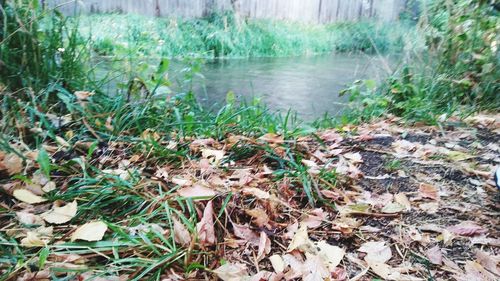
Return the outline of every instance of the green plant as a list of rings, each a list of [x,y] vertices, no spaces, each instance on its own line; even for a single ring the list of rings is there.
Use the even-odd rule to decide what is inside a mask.
[[[425,51],[411,54],[406,59],[406,64],[396,71],[375,90],[371,89],[360,89],[357,84],[346,90],[351,96],[363,105],[363,110],[358,115],[370,116],[375,112],[375,117],[387,111],[411,120],[420,120],[433,123],[441,116],[450,116],[458,111],[463,114],[484,110],[498,110],[500,106],[500,73],[497,68],[500,61],[498,46],[500,39],[500,18],[497,11],[486,1],[457,0],[453,1],[436,1],[425,7],[427,12],[422,15],[419,29],[425,36],[426,40]]]
[[[45,88],[50,84],[56,84],[71,91],[85,88],[89,82],[87,78],[88,70],[83,62],[88,59],[88,53],[85,47],[85,40],[79,35],[77,23],[69,24],[69,20],[65,18],[55,10],[45,10],[40,6],[39,1],[31,0],[16,1],[12,0],[4,0],[0,6],[0,20],[2,24],[0,30],[0,83],[13,90],[24,88],[30,88],[36,92]]]

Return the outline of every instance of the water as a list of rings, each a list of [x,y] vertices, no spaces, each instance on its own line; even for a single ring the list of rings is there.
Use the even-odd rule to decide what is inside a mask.
[[[256,97],[261,99],[271,110],[286,112],[289,108],[298,113],[301,118],[307,120],[312,120],[320,117],[327,113],[331,115],[337,115],[348,110],[346,104],[348,97],[339,97],[339,92],[354,81],[360,79],[372,79],[379,80],[388,73],[386,64],[388,60],[369,56],[363,54],[349,55],[342,54],[336,55],[330,55],[284,58],[270,58],[230,59],[207,61],[202,67],[201,73],[205,78],[195,80],[194,89],[202,105],[211,109],[216,109],[224,104],[228,91],[234,92],[239,99],[249,101]],[[174,61],[171,65],[171,80],[179,78],[178,70],[185,66],[180,63]],[[156,65],[156,61],[150,63]]]
[[[387,74],[385,64],[381,59],[359,54],[357,55],[327,55],[307,57],[281,58],[263,58],[243,60],[222,60],[209,62],[204,65],[202,72],[205,77],[205,87],[197,87],[198,96],[203,104],[209,106],[214,102],[223,102],[228,91],[232,91],[240,98],[248,100],[254,97],[258,97],[273,110],[286,111],[290,109],[294,110],[304,119],[312,119],[320,117],[325,113],[336,115],[346,110],[347,97],[340,97],[338,93],[354,81],[358,79],[380,79]]]

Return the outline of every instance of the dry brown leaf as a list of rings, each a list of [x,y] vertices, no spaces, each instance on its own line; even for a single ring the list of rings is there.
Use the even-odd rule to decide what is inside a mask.
[[[464,221],[460,223],[460,224],[448,227],[447,230],[448,230],[454,234],[464,236],[475,236],[480,234],[484,234],[488,231],[482,227],[471,221]]]
[[[0,162],[0,168],[3,167],[6,169],[8,174],[11,175],[21,173],[24,167],[22,158],[21,158],[14,153],[9,153],[4,156],[2,162]]]
[[[211,164],[218,166],[225,155],[225,151],[223,150],[203,149],[201,150],[202,154],[202,157],[210,160]]]
[[[269,217],[265,211],[261,209],[252,209],[248,210],[245,210],[245,213],[252,217],[252,222],[256,224],[259,227],[270,227],[269,224]]]
[[[315,253],[314,246],[313,242],[310,240],[307,231],[307,227],[306,225],[302,225],[297,231],[294,236],[289,246],[288,247],[287,251],[290,252],[294,250],[298,250],[304,252],[310,252]]]
[[[186,187],[178,190],[177,193],[181,196],[187,198],[202,198],[209,199],[212,197],[216,196],[217,194],[214,190],[204,186],[200,184],[195,184],[194,186],[190,187]]]
[[[426,256],[432,264],[441,265],[443,261],[443,258],[442,253],[440,247],[436,245],[435,247],[431,248],[426,251]]]
[[[41,217],[37,215],[30,213],[29,213],[25,211],[20,211],[22,212],[16,212],[16,215],[19,222],[26,225],[45,225],[45,223]]]
[[[388,265],[384,263],[380,263],[371,261],[373,262],[368,262],[368,264],[372,270],[374,272],[379,276],[386,280],[393,280],[397,281],[402,280],[410,280],[408,279],[403,279],[403,278],[400,272],[396,271],[395,269]]]
[[[396,202],[404,206],[407,211],[411,210],[411,204],[408,198],[405,193],[399,193],[395,195],[394,194],[394,198],[395,202]]]
[[[458,276],[455,276],[456,280],[463,281],[495,281],[499,279],[496,276],[489,272],[482,266],[478,263],[471,261],[467,261],[465,265],[465,274],[462,274]]]
[[[345,250],[339,247],[328,244],[326,241],[319,241],[316,245],[318,251],[318,255],[332,273],[335,269],[340,263],[344,257],[345,253]]]
[[[27,236],[21,240],[21,246],[26,247],[42,247],[46,246],[47,242],[48,241],[44,240],[41,239],[39,234],[35,232],[28,231],[27,234]]]
[[[305,225],[309,228],[316,228],[320,226],[323,222],[323,221],[327,220],[328,216],[329,215],[320,208],[311,211],[306,215],[305,215],[301,221],[301,225]]]
[[[499,266],[500,260],[500,256],[493,256],[490,254],[486,252],[477,249],[475,252],[476,256],[477,262],[490,272],[496,274],[499,278],[500,280],[500,270]]]
[[[406,211],[406,207],[396,202],[391,202],[383,207],[381,211],[384,213],[391,214],[403,212],[405,209]]]
[[[71,203],[64,205],[66,206],[60,207],[55,204],[54,205],[52,209],[42,214],[41,215],[41,216],[46,222],[54,224],[61,224],[69,222],[76,214],[77,212],[77,204],[76,200]]]
[[[253,188],[243,188],[242,190],[243,194],[252,195],[259,199],[261,199],[265,200],[270,198],[270,196],[269,192],[263,190],[258,188]]]
[[[26,237],[22,239],[21,240],[21,245],[24,247],[42,247],[46,246],[52,237],[53,235],[53,228],[51,227],[44,227],[42,226],[33,231],[28,231]]]
[[[244,225],[240,225],[238,224],[232,223],[234,235],[238,238],[243,239],[245,242],[250,244],[254,246],[258,246],[260,242],[260,237],[254,231],[249,228],[248,224]]]
[[[13,191],[13,196],[17,199],[23,202],[30,204],[34,204],[41,203],[47,201],[47,199],[37,195],[30,191],[26,189],[17,189]]]
[[[273,268],[276,273],[280,273],[284,271],[286,266],[286,265],[283,259],[280,255],[273,255],[269,257],[269,259]]]
[[[284,143],[284,141],[283,137],[272,133],[268,133],[260,137],[259,140],[273,144],[280,144]]]
[[[71,241],[81,240],[94,242],[95,241],[100,241],[103,239],[104,235],[107,230],[107,226],[104,222],[100,221],[93,221],[95,222],[90,222],[80,226],[72,233],[71,237]]]
[[[221,280],[226,281],[237,281],[242,280],[249,277],[249,276],[246,265],[239,263],[226,263],[213,271]]]
[[[362,157],[360,153],[358,152],[354,153],[347,153],[343,154],[344,157],[349,160],[349,162],[353,163],[354,164],[363,163]]]
[[[190,244],[191,240],[191,236],[188,230],[183,223],[182,223],[174,216],[172,216],[173,225],[174,237],[175,242],[179,243],[181,245],[186,246]]]
[[[437,202],[431,202],[427,203],[423,203],[419,205],[419,208],[423,211],[429,214],[436,214],[439,209],[439,203]]]
[[[366,253],[366,256],[364,257],[365,261],[375,263],[385,263],[391,259],[392,257],[392,252],[389,246],[387,246],[385,241],[382,241],[378,242],[367,242],[361,245],[361,246],[358,250],[358,251]]]
[[[423,198],[427,198],[435,200],[439,199],[438,191],[437,188],[429,184],[423,183],[421,183],[419,187],[420,194]]]
[[[262,231],[260,234],[259,244],[258,249],[258,253],[256,258],[257,260],[258,261],[262,260],[266,255],[270,253],[271,249],[271,241],[268,237],[266,233]]]
[[[306,253],[306,260],[302,267],[302,280],[307,281],[320,281],[327,280],[331,275],[330,271],[319,256]]]
[[[216,239],[213,219],[214,215],[213,204],[210,200],[207,204],[203,213],[203,216],[200,221],[197,225],[197,231],[199,242],[203,245],[213,245],[216,243]]]

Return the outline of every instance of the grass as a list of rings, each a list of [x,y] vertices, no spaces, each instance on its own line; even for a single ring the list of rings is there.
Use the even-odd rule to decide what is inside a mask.
[[[372,80],[360,81],[345,91],[364,106],[354,114],[354,118],[368,119],[388,113],[404,117],[408,120],[436,123],[441,119],[445,119],[456,114],[464,116],[480,111],[497,111],[500,107],[500,74],[499,70],[498,29],[500,22],[497,9],[485,2],[459,0],[453,5],[447,5],[439,1],[432,2],[426,9],[420,20],[418,32],[426,38],[424,49],[418,49],[407,54],[403,65],[396,70],[391,77],[377,85]]]
[[[241,19],[230,13],[224,14],[214,14],[208,18],[188,20],[177,19],[153,18],[135,15],[121,15],[115,14],[80,16],[79,20],[81,33],[92,38],[94,52],[102,55],[121,56],[131,53],[138,56],[155,57],[183,57],[188,56],[213,58],[214,57],[280,57],[324,53],[336,51],[341,52],[375,52],[375,48],[381,52],[398,52],[402,50],[405,39],[413,28],[408,24],[396,24],[368,22],[324,25],[312,25],[281,21]],[[103,26],[111,27],[105,29],[99,28]]]
[[[303,161],[311,156],[295,143],[298,137],[311,134],[315,129],[335,126],[391,112],[415,120],[433,121],[442,113],[451,114],[460,107],[468,104],[469,110],[498,109],[496,58],[499,54],[476,42],[479,38],[491,36],[492,26],[498,19],[486,16],[490,11],[480,10],[470,15],[479,29],[467,32],[465,41],[452,32],[462,25],[463,10],[447,13],[447,21],[458,25],[450,27],[435,25],[442,37],[436,51],[421,57],[432,59],[431,69],[418,70],[419,64],[411,64],[398,72],[381,86],[370,80],[360,81],[347,90],[353,99],[364,104],[364,110],[338,121],[327,117],[310,126],[302,124],[292,112],[282,116],[271,112],[260,102],[238,103],[230,93],[224,106],[215,112],[201,108],[191,90],[191,81],[200,69],[197,60],[188,61],[184,72],[182,93],[172,94],[165,90],[172,83],[167,76],[168,59],[148,70],[132,68],[123,95],[109,95],[99,87],[101,82],[93,79],[92,67],[85,63],[93,54],[122,56],[130,59],[131,66],[137,51],[140,56],[158,55],[172,57],[190,55],[211,57],[286,56],[335,51],[356,51],[383,52],[403,48],[402,29],[393,34],[389,25],[366,23],[334,25],[323,27],[265,21],[236,20],[232,15],[219,15],[206,19],[183,21],[112,15],[83,17],[77,25],[53,11],[44,11],[36,6],[39,1],[21,1],[23,5],[15,5],[15,1],[4,1],[1,10],[4,24],[0,38],[0,58],[2,65],[0,80],[0,152],[15,155],[32,166],[6,180],[2,177],[1,184],[13,181],[23,184],[33,183],[35,173],[44,174],[59,185],[44,196],[51,202],[78,200],[79,209],[72,223],[79,224],[97,219],[104,220],[113,233],[100,242],[67,242],[68,226],[56,226],[48,246],[31,248],[20,246],[18,234],[0,230],[0,279],[13,278],[19,271],[43,269],[47,260],[54,261],[54,255],[80,254],[96,260],[90,267],[75,262],[75,267],[52,266],[52,279],[60,272],[74,273],[92,270],[97,275],[129,274],[128,280],[160,280],[167,267],[186,272],[204,268],[208,264],[201,259],[208,249],[181,246],[174,240],[173,217],[183,222],[190,233],[195,233],[201,207],[191,199],[176,196],[177,184],[149,180],[159,167],[176,167],[200,159],[200,155],[189,152],[193,140],[212,138],[228,146],[229,160],[234,161],[256,157],[274,170],[275,183],[284,182],[308,205],[325,204],[318,189],[319,182],[331,187],[337,184],[336,172],[322,170],[313,178]],[[10,207],[12,198],[2,189],[0,221],[9,222],[16,214]],[[216,215],[219,223],[232,219],[224,210],[233,195],[225,193],[213,199],[221,211]],[[279,146],[243,140],[229,147],[230,139],[237,135],[253,140],[262,136],[281,138]],[[116,22],[117,33],[98,32],[94,25],[108,26]],[[137,169],[125,169],[123,165],[134,157],[139,157]],[[81,99],[73,92],[82,89],[94,91],[94,95]],[[392,162],[385,169],[396,171],[401,163]],[[22,225],[23,230],[36,231],[35,225]],[[475,52],[481,52],[483,58],[475,60]],[[33,160],[28,151],[39,154]],[[473,67],[466,67],[466,62],[473,63]]]

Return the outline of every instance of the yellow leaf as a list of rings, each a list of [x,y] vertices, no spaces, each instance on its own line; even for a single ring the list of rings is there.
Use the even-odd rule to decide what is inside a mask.
[[[77,203],[78,202],[74,201],[73,202],[65,205],[66,206],[60,207],[54,206],[53,209],[41,214],[41,216],[46,222],[54,224],[62,224],[68,222],[76,215],[77,209]]]
[[[104,222],[100,221],[94,221],[96,222],[91,222],[83,225],[77,228],[71,237],[71,241],[79,240],[90,241],[99,241],[103,238],[105,233],[107,230],[107,226]]]
[[[26,189],[17,189],[13,191],[13,196],[17,199],[21,201],[26,203],[33,204],[41,203],[47,201],[46,199],[40,196],[36,195],[30,191]]]

